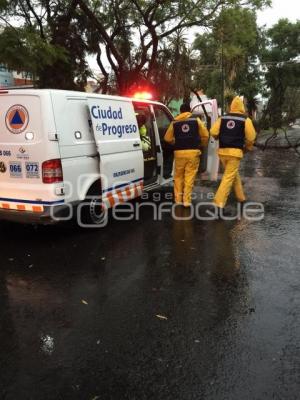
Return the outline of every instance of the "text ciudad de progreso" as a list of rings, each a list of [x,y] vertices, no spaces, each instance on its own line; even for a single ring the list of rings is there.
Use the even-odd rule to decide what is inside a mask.
[[[120,138],[125,134],[136,133],[138,129],[137,125],[133,123],[127,123],[122,124],[123,120],[124,120],[123,115],[123,111],[121,107],[115,110],[110,106],[106,108],[101,108],[98,106],[92,106],[91,111],[92,117],[99,121],[97,121],[96,130],[100,132],[104,135],[108,135],[108,136],[112,135],[116,136]]]

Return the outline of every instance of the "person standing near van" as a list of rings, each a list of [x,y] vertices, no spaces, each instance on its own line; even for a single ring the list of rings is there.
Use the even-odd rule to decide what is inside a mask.
[[[142,114],[138,114],[136,117],[137,119],[140,137],[141,139],[142,148],[143,152],[146,152],[150,150],[151,148],[151,140],[149,136],[147,135],[146,120],[146,116]]]
[[[237,201],[242,203],[246,200],[239,172],[239,167],[241,159],[243,158],[244,150],[249,151],[253,150],[253,146],[256,136],[256,132],[252,122],[245,114],[245,108],[242,99],[238,96],[233,99],[230,108],[230,112],[226,115],[218,119],[212,127],[210,132],[213,137],[219,140],[219,149],[218,153],[222,164],[224,168],[224,173],[219,187],[214,198],[214,204],[220,209],[224,209],[230,192],[233,187]]]
[[[170,125],[167,130],[164,139],[166,142],[174,145],[175,172],[174,181],[174,189],[175,203],[182,204],[188,208],[191,204],[191,199],[195,178],[199,167],[201,150],[200,151],[200,146],[207,146],[208,143],[209,133],[202,121],[198,118],[193,118],[189,104],[183,103],[180,108],[180,113]]]

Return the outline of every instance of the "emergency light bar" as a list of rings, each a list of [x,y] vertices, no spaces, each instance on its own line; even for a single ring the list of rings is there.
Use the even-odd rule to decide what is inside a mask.
[[[134,98],[142,100],[151,100],[153,97],[151,93],[149,92],[144,91],[142,92],[137,92],[133,94],[133,98]]]

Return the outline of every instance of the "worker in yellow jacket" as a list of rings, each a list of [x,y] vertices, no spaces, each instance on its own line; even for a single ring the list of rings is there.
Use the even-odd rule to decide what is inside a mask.
[[[189,104],[183,103],[180,108],[180,113],[170,125],[167,130],[164,139],[166,142],[174,145],[175,170],[174,183],[174,194],[176,203],[182,204],[186,207],[190,207],[193,187],[196,175],[199,167],[201,150],[200,152],[200,146],[207,146],[208,143],[209,133],[202,121],[198,118],[193,118],[191,112]]]
[[[244,150],[251,151],[256,137],[255,129],[251,120],[245,114],[245,108],[242,99],[238,96],[233,99],[230,108],[230,112],[226,115],[218,119],[212,127],[210,132],[213,137],[219,140],[219,149],[218,153],[222,164],[224,168],[224,174],[222,180],[214,198],[214,204],[221,209],[225,207],[230,192],[233,187],[237,201],[244,203],[246,199],[239,173],[239,167],[241,159],[243,158]]]

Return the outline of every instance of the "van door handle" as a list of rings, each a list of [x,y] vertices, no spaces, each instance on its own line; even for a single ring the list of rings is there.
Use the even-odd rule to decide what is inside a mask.
[[[139,147],[141,145],[138,143],[134,143],[133,146],[135,147]]]

